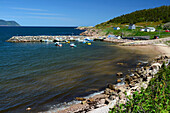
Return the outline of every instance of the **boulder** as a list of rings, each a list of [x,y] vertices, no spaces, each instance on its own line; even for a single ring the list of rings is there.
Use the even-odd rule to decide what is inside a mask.
[[[137,79],[139,77],[135,76],[132,76],[133,79]]]
[[[117,63],[117,65],[126,65],[123,63]]]
[[[76,100],[81,101],[85,101],[86,99],[87,98],[77,97],[76,96]]]
[[[110,101],[107,97],[105,100],[105,104],[107,105],[111,102]]]
[[[143,79],[143,81],[147,81],[147,76],[144,76]]]
[[[134,74],[134,75],[139,78],[140,78],[140,75],[137,73]]]
[[[123,73],[122,72],[118,72],[117,75],[117,76],[121,77],[119,76],[123,76]]]
[[[132,78],[128,75],[126,75],[125,80],[129,85],[130,81],[132,81]]]
[[[115,90],[115,85],[109,83],[107,87],[108,88],[112,90]]]
[[[108,88],[106,88],[104,92],[104,94],[109,95],[110,95],[110,89]]]
[[[101,104],[105,104],[105,99],[102,99],[98,102]]]
[[[28,111],[30,111],[32,109],[29,107],[25,109]]]
[[[117,97],[115,95],[111,95],[109,98],[111,100],[113,100]]]

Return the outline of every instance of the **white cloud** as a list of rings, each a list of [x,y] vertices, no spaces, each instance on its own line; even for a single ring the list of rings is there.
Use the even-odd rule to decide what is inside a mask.
[[[72,19],[71,18],[59,17],[46,17],[42,16],[44,17],[40,16],[1,16],[4,18],[18,18],[22,19],[20,18],[25,19],[29,19],[27,18],[36,19],[40,19],[53,20],[58,20],[67,21],[71,21]]]
[[[12,7],[11,9],[21,10],[32,11],[46,11],[48,10],[38,9],[28,8],[24,8]]]

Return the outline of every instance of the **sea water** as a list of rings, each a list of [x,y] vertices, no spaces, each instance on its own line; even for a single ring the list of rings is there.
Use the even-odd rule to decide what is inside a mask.
[[[94,93],[102,91],[108,83],[116,83],[116,73],[119,72],[128,73],[128,69],[135,68],[137,61],[147,59],[147,56],[145,56],[129,52],[117,47],[112,43],[102,42],[92,42],[92,46],[77,42],[73,42],[78,46],[75,48],[71,48],[69,44],[65,44],[61,47],[54,46],[54,43],[38,43],[40,42],[32,43],[10,43],[4,41],[14,36],[23,36],[30,35],[28,36],[49,35],[78,35],[83,31],[75,29],[75,27],[0,27],[0,112],[18,113],[22,113],[27,112],[25,108],[30,107],[32,112],[46,111],[50,109],[55,106],[59,107],[60,104],[66,102],[71,102],[77,97],[84,97]],[[116,64],[122,62],[127,65],[120,66]]]

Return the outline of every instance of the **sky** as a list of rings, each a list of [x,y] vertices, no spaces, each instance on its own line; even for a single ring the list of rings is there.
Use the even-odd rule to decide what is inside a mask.
[[[139,10],[153,8],[158,7],[164,5],[170,5],[170,0],[0,0],[0,19],[3,19],[8,21],[13,20],[19,23],[20,25],[25,26],[94,26],[98,24],[109,20],[115,17],[120,16],[124,14],[130,13],[134,11]]]

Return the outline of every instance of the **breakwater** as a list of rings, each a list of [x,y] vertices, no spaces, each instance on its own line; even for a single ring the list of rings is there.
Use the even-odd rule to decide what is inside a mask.
[[[50,42],[63,41],[68,40],[73,41],[78,40],[82,40],[86,38],[88,38],[84,36],[13,36],[13,37],[7,40],[7,42]],[[88,37],[90,39],[94,39],[96,37]]]

